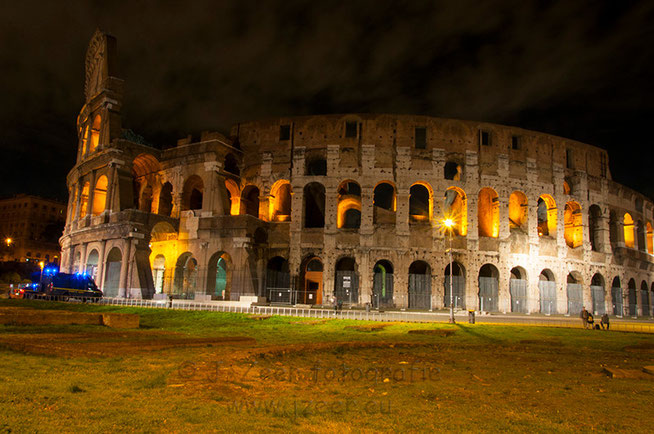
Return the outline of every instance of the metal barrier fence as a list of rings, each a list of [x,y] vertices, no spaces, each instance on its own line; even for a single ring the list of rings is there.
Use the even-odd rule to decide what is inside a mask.
[[[386,322],[414,322],[418,323],[441,322],[448,322],[449,313],[430,312],[379,311],[354,310],[339,310],[319,308],[302,308],[287,306],[255,306],[221,305],[216,303],[200,302],[188,300],[163,300],[108,298],[88,299],[87,302],[105,305],[144,308],[155,308],[194,311],[207,311],[231,313],[284,316],[323,319],[341,319]],[[505,325],[538,326],[566,328],[582,328],[580,319],[531,316],[487,315],[476,315],[476,322],[482,324]],[[615,331],[650,333],[654,333],[654,323],[633,322],[628,320],[611,319],[610,330]],[[36,299],[67,302],[79,302],[79,300],[63,296],[37,296]],[[456,312],[456,318],[459,323],[467,323],[468,312]]]

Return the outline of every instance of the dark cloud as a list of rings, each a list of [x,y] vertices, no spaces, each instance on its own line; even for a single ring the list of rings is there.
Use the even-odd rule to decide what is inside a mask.
[[[0,67],[4,73],[0,85],[0,140],[7,169],[0,194],[28,192],[65,198],[65,176],[73,163],[76,145],[75,118],[83,102],[83,66],[86,44],[97,26],[118,37],[120,73],[126,80],[124,124],[159,145],[172,145],[177,137],[207,129],[226,131],[232,123],[269,116],[337,112],[408,112],[512,124],[581,140],[610,149],[614,178],[654,196],[646,176],[654,151],[648,150],[649,120],[654,112],[651,82],[654,2],[541,1],[484,2],[465,0],[447,2],[419,1],[395,2],[377,0],[350,2],[249,1],[137,2],[7,2],[0,4]],[[641,149],[639,159],[622,152],[628,146]]]

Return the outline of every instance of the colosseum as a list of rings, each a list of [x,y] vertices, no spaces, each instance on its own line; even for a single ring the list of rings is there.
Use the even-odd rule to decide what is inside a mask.
[[[583,305],[598,313],[651,317],[654,296],[653,203],[647,197],[611,180],[606,150],[552,135],[496,124],[410,115],[360,114],[285,117],[236,124],[227,136],[213,131],[179,140],[176,146],[162,149],[148,144],[142,137],[120,126],[124,82],[116,74],[116,40],[97,30],[90,43],[86,57],[85,103],[76,122],[79,134],[77,162],[66,178],[70,195],[65,232],[61,239],[63,271],[91,273],[107,297],[157,298],[174,297],[228,303],[330,304],[334,298],[354,308],[369,303],[375,308],[429,310],[448,308],[452,298],[455,309],[501,312],[577,314]]]

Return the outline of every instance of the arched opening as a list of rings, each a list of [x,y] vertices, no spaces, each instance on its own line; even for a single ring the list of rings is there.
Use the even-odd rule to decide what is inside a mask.
[[[270,221],[284,222],[291,220],[291,197],[292,189],[290,183],[286,180],[280,180],[275,183],[271,189],[270,200]]]
[[[527,276],[525,269],[521,267],[515,267],[511,270],[510,277],[510,282],[511,312],[528,313],[527,298],[528,285]]]
[[[89,125],[87,124],[83,131],[83,134],[81,140],[82,157],[84,157],[89,151],[87,145],[88,147],[88,143],[89,137],[88,138],[89,131]]]
[[[623,316],[623,291],[621,287],[620,279],[617,276],[613,279],[611,291],[612,303],[612,309],[613,315],[619,316]]]
[[[304,262],[302,269],[303,274],[302,279],[303,284],[300,287],[298,291],[296,303],[300,304],[322,304],[323,276],[323,265],[321,260],[316,257],[308,257]]]
[[[228,178],[225,182],[226,194],[228,203],[224,203],[227,216],[228,215],[239,215],[240,211],[240,190],[236,182]]]
[[[224,170],[227,172],[237,176],[240,176],[240,171],[238,166],[238,162],[234,155],[230,153],[229,153],[225,156],[224,163]]]
[[[635,237],[634,234],[634,221],[629,213],[625,213],[623,219],[624,239],[624,243],[626,247],[630,248],[634,248],[635,243],[634,242]]]
[[[396,218],[396,198],[395,187],[391,184],[387,182],[380,182],[375,188],[373,194],[373,220],[374,224],[395,224]]]
[[[94,152],[97,148],[99,144],[101,125],[101,115],[96,115],[93,121],[91,129],[91,135],[90,140],[89,153]]]
[[[122,251],[117,247],[113,247],[109,252],[106,259],[104,270],[104,284],[102,289],[104,297],[117,297],[119,292],[120,278],[122,263]]]
[[[386,260],[379,260],[373,268],[373,274],[372,305],[375,308],[394,307],[393,291],[394,287],[393,270],[392,264]]]
[[[450,278],[450,264],[447,265],[444,272],[444,307],[449,308],[450,306],[450,285],[452,288],[453,297],[452,299],[453,305],[455,309],[465,309],[466,305],[465,298],[465,270],[461,264],[453,261],[451,269],[451,281]]]
[[[555,200],[549,195],[540,195],[537,204],[538,232],[539,236],[547,236],[554,237],[556,236],[557,218],[557,210]]]
[[[89,196],[90,186],[89,182],[85,182],[82,189],[80,200],[80,218],[84,218],[87,214],[88,208]]]
[[[444,213],[444,218],[451,218],[454,222],[453,235],[466,236],[467,232],[467,199],[464,191],[457,187],[449,187],[446,191],[444,197],[444,205],[443,209]]]
[[[97,275],[99,260],[99,254],[97,250],[93,249],[88,255],[86,263],[86,274],[92,278],[97,283]]]
[[[588,218],[589,222],[589,235],[590,239],[591,247],[593,251],[601,251],[603,246],[601,245],[603,244],[601,226],[601,219],[602,215],[600,207],[594,204],[590,206]]]
[[[304,188],[304,228],[324,228],[325,224],[325,190],[323,185],[316,182],[308,183]]]
[[[566,178],[563,183],[563,193],[566,195],[570,195],[571,193],[571,182]]]
[[[636,235],[637,233],[636,243],[638,250],[642,251],[646,251],[647,247],[646,242],[646,230],[642,220],[638,220],[636,223]]]
[[[433,193],[429,184],[423,183],[417,183],[412,185],[410,189],[409,212],[410,222],[430,222],[433,215]]]
[[[509,202],[509,226],[510,230],[514,230],[520,229],[524,232],[527,227],[528,217],[528,203],[526,195],[520,191],[515,191],[510,195]]]
[[[152,154],[139,154],[133,161],[132,165],[133,187],[133,202],[135,208],[145,212],[152,212],[153,192],[153,185],[159,185],[158,173],[161,169],[159,162]],[[154,208],[157,209],[159,205],[155,204]]]
[[[165,216],[171,216],[172,210],[172,194],[173,188],[171,182],[166,182],[162,187],[160,192],[158,208],[158,214]]]
[[[102,175],[98,179],[96,183],[93,195],[93,199],[92,212],[94,216],[100,215],[105,210],[107,194],[108,181],[106,176]]]
[[[306,176],[326,176],[327,172],[327,164],[325,158],[315,158],[308,161],[306,165]]]
[[[553,272],[548,269],[544,269],[539,276],[540,313],[549,314],[557,313],[556,288],[556,284]]]
[[[592,300],[592,310],[596,316],[606,314],[605,301],[605,283],[604,278],[599,272],[593,275],[591,282],[591,287],[590,285]]]
[[[654,232],[652,226],[652,224],[648,221],[646,224],[646,238],[647,252],[650,254],[654,254]]]
[[[163,254],[158,254],[154,259],[152,265],[152,269],[154,288],[155,293],[164,293],[165,263],[165,258]]]
[[[75,255],[75,258],[73,264],[73,271],[74,273],[81,272],[82,270],[82,263],[81,252],[77,251]],[[31,257],[31,252],[27,252],[26,255],[28,258]]]
[[[353,229],[357,229],[360,227],[361,219],[361,189],[358,183],[349,180],[347,181],[343,181],[338,188],[337,223],[337,228]]]
[[[641,283],[641,314],[644,316],[649,316],[650,314],[649,288],[647,282],[643,280]]]
[[[267,264],[266,271],[266,294],[270,303],[275,303],[292,304],[294,301],[291,296],[291,284],[290,271],[288,262],[284,257],[277,256],[270,259]]]
[[[182,196],[181,210],[195,210],[202,209],[203,195],[203,180],[197,175],[191,175],[184,184]]]
[[[581,277],[580,273],[576,272],[570,272],[567,277],[567,285],[566,289],[568,302],[568,314],[572,315],[576,314],[580,312],[584,306],[583,302],[582,287]]]
[[[240,215],[249,215],[254,217],[259,218],[259,210],[260,204],[259,195],[259,191],[258,187],[251,185],[247,185],[243,190],[241,194],[241,208]]]
[[[413,262],[409,268],[408,307],[412,309],[430,310],[432,307],[431,292],[431,268],[427,262],[419,260]]]
[[[449,180],[461,180],[462,174],[462,166],[457,163],[452,161],[447,161],[444,166],[444,179]]]
[[[351,257],[343,257],[337,261],[335,269],[334,296],[337,301],[350,306],[358,303],[359,299],[359,276],[358,276],[356,260]]]
[[[488,237],[497,238],[499,235],[499,198],[494,189],[486,187],[481,189],[478,196],[478,233],[480,237]]]
[[[230,300],[231,293],[232,273],[232,261],[230,255],[225,252],[220,251],[213,254],[209,260],[207,266],[207,294],[211,295],[212,299],[223,300]]]
[[[636,283],[633,278],[628,281],[628,310],[630,316],[637,316],[638,307],[637,298],[637,294]]]
[[[583,228],[581,207],[577,202],[571,201],[566,203],[564,210],[564,237],[567,245],[571,248],[575,248],[581,246],[583,242]]]
[[[499,286],[499,271],[493,264],[485,264],[480,268],[479,275],[479,291],[478,295],[479,301],[479,308],[481,312],[495,312],[498,310]]]
[[[176,265],[174,278],[173,293],[177,298],[188,299],[194,298],[197,280],[197,265],[198,265],[197,261],[189,251],[179,256]]]

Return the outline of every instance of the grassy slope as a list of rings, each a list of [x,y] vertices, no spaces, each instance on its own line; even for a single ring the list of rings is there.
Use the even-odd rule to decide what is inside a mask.
[[[602,364],[630,368],[654,364],[652,350],[632,352],[622,350],[626,345],[654,344],[654,336],[648,335],[549,328],[476,325],[393,324],[378,332],[349,331],[345,326],[366,324],[361,322],[337,320],[316,324],[304,319],[276,317],[256,322],[244,315],[0,300],[0,306],[140,313],[143,339],[152,331],[171,331],[194,337],[252,336],[260,347],[322,342],[366,341],[423,343],[428,346],[356,349],[337,347],[281,353],[236,363],[229,360],[244,347],[210,347],[170,349],[104,358],[64,358],[21,353],[0,347],[0,429],[26,431],[115,431],[261,430],[334,431],[390,430],[421,431],[437,429],[501,431],[507,429],[526,431],[620,430],[648,431],[654,421],[654,381],[642,380],[611,380],[601,373]],[[370,368],[432,367],[440,370],[437,376],[427,381],[359,380],[332,381],[304,379],[262,378],[262,373],[298,371],[307,373],[310,366],[337,367],[344,365],[364,370]],[[40,327],[0,326],[0,334],[97,332],[97,340],[110,331],[103,327],[76,326]],[[276,414],[232,409],[235,402],[281,402],[283,408]],[[349,402],[358,409],[368,400],[390,405],[390,413],[342,411],[337,402]],[[457,328],[456,336],[408,335],[410,329]],[[293,412],[294,400],[327,402],[323,408],[309,407],[309,414],[303,414],[306,404],[299,402],[299,413]],[[217,363],[223,363],[215,377],[211,373]],[[107,334],[107,340],[121,339]],[[190,374],[182,370],[191,366]]]

